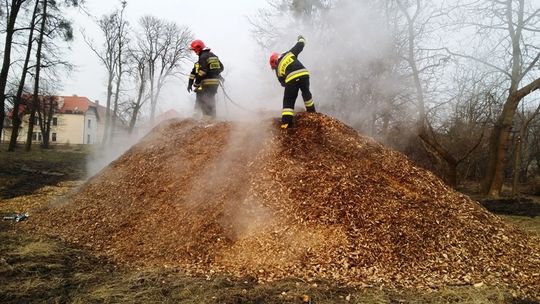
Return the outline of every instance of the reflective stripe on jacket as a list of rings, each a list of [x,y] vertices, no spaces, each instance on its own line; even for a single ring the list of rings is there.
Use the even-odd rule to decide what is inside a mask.
[[[299,54],[304,48],[304,41],[300,39],[291,50],[283,54],[278,60],[278,64],[276,70],[276,75],[281,84],[284,85],[292,81],[293,80],[303,76],[308,76],[309,72],[297,58]]]

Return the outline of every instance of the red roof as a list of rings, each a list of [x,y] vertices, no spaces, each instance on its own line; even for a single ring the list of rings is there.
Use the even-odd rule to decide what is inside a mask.
[[[19,118],[22,118],[26,109],[26,105],[24,104],[20,104],[18,109],[19,114]],[[13,116],[14,109],[10,109],[7,116],[10,120],[11,118],[12,120]]]
[[[60,108],[55,113],[70,114],[83,114],[87,112],[90,107],[95,108],[97,112],[99,117],[105,117],[106,111],[105,107],[91,101],[87,97],[75,96],[56,96],[55,98]],[[23,102],[19,107],[19,115],[22,116],[26,109],[26,105],[23,100]],[[8,112],[8,117],[12,117],[13,113],[13,109]],[[27,96],[22,97],[28,99],[32,96],[28,93]]]
[[[74,114],[79,113],[83,114],[87,112],[89,108],[95,108],[97,112],[98,118],[104,118],[106,114],[106,107],[103,106],[91,101],[87,97],[75,96],[58,96],[60,109],[58,109],[57,113],[72,113]]]
[[[91,101],[87,97],[75,96],[58,96],[58,100],[61,107],[58,111],[58,113],[74,113],[78,112],[85,113],[90,107],[94,107],[98,109],[98,112],[103,113],[107,110],[105,107]],[[61,102],[63,99],[63,103]]]
[[[73,96],[58,96],[60,109],[58,109],[58,113],[74,113],[79,112],[84,113],[89,109],[90,104],[94,105],[89,99],[85,97]],[[63,103],[61,102],[63,98]]]

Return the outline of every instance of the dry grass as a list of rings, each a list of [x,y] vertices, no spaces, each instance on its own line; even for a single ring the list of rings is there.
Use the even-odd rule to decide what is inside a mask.
[[[260,284],[251,278],[233,278],[224,276],[194,277],[185,274],[178,270],[161,268],[131,269],[122,268],[92,255],[85,251],[65,244],[57,240],[33,236],[1,223],[0,228],[0,270],[0,303],[182,303],[186,304],[213,303],[229,303],[233,304],[248,303],[303,303],[301,298],[307,294],[317,304],[344,303],[419,303],[522,304],[533,303],[514,298],[509,291],[495,286],[465,287],[455,287],[431,291],[374,289],[375,288],[355,289],[337,285],[334,281],[317,281],[307,282],[291,279],[265,284]]]
[[[503,216],[504,219],[518,226],[522,229],[527,231],[533,234],[540,236],[540,216],[531,217],[510,215],[508,216]]]

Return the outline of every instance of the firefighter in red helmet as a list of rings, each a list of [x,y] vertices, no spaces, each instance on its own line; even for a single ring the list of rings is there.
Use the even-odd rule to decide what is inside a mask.
[[[195,107],[201,110],[204,118],[208,117],[215,118],[216,116],[216,106],[215,95],[216,95],[221,77],[220,74],[224,69],[223,65],[217,56],[208,48],[207,48],[202,40],[194,40],[191,44],[190,48],[198,55],[198,60],[195,64],[190,75],[187,88],[188,92],[195,91],[196,95],[196,100]]]
[[[275,70],[277,78],[284,88],[284,93],[282,115],[281,128],[285,129],[291,126],[293,119],[295,102],[299,91],[301,91],[305,107],[308,112],[316,112],[315,107],[309,87],[309,72],[297,58],[300,53],[303,49],[305,44],[305,38],[299,35],[297,42],[293,48],[284,54],[272,53],[269,62],[272,69]]]

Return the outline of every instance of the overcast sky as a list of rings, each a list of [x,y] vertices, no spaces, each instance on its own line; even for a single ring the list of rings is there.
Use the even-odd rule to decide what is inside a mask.
[[[129,0],[124,14],[132,26],[136,28],[138,19],[143,15],[148,14],[175,22],[180,25],[186,25],[191,28],[196,38],[201,39],[218,54],[224,63],[229,77],[235,79],[252,64],[256,53],[261,51],[254,42],[249,31],[249,23],[246,17],[255,15],[258,9],[267,6],[267,0],[238,0],[234,1],[214,0],[197,1],[173,0]],[[102,43],[100,30],[91,18],[81,13],[73,13],[71,17],[75,25],[75,39],[67,55],[70,61],[76,65],[77,69],[64,84],[62,95],[74,95],[85,96],[92,100],[100,100],[101,104],[105,104],[106,99],[105,76],[105,70],[98,60],[96,56],[87,46],[83,40],[80,32],[81,28],[98,44]],[[193,108],[190,102],[194,97],[187,94],[185,81],[174,81],[178,83],[163,93],[167,102],[162,103],[160,110],[165,111],[171,107],[181,111]],[[87,4],[87,11],[97,17],[111,12],[120,5],[118,0],[89,0]],[[238,94],[240,90],[230,88],[231,93]],[[235,82],[230,82],[231,88]],[[277,102],[278,108],[281,102]]]

